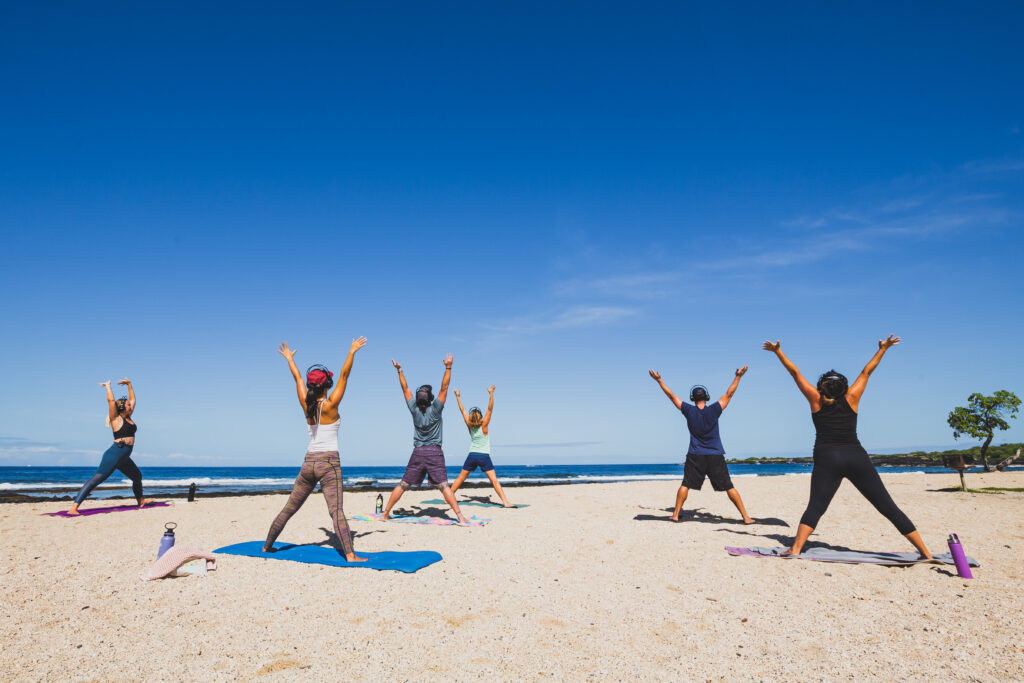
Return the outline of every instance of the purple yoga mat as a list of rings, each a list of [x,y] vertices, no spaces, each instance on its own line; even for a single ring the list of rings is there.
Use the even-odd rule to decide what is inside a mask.
[[[86,509],[80,511],[80,516],[85,516],[115,512],[163,507],[171,505],[165,502],[148,503],[144,508],[140,508],[136,505],[127,505]],[[53,516],[66,518],[75,516],[69,515],[65,509],[61,511],[52,513],[43,513],[43,516]]]

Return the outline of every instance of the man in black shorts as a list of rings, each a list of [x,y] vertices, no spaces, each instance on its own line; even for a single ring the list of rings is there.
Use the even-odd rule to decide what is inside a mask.
[[[690,443],[684,467],[684,478],[677,494],[672,520],[678,522],[681,509],[691,488],[700,490],[706,476],[710,479],[714,491],[725,491],[742,516],[744,523],[751,524],[755,521],[748,515],[738,492],[732,484],[724,457],[725,453],[720,437],[718,424],[719,418],[731,399],[748,367],[744,366],[736,370],[734,378],[726,393],[717,402],[708,404],[709,394],[705,387],[698,385],[691,389],[690,399],[694,404],[685,403],[672,392],[661,379],[661,374],[650,369],[650,374],[673,403],[685,416],[690,434]]]

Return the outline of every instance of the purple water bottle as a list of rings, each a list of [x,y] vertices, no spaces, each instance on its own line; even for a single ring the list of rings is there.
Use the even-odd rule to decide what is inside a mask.
[[[161,538],[157,557],[158,559],[175,544],[175,537],[174,530],[177,525],[173,522],[169,522],[165,524],[165,531]]]
[[[948,539],[948,546],[959,576],[966,579],[972,579],[973,577],[967,558],[957,535],[951,533]]]

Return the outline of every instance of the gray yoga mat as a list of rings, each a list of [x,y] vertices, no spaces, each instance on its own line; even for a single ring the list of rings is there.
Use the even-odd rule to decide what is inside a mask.
[[[917,552],[882,552],[839,550],[822,547],[813,547],[805,550],[795,558],[781,556],[788,548],[780,547],[769,548],[763,547],[742,548],[738,547],[725,547],[730,554],[765,558],[796,559],[855,564],[870,564],[896,566],[903,566],[924,563],[937,563],[955,565],[950,553],[934,554],[932,560],[921,559]],[[968,563],[974,567],[981,566],[975,559],[968,557]]]

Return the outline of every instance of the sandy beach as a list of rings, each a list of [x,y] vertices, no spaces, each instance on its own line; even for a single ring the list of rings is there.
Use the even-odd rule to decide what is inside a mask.
[[[166,508],[66,519],[39,516],[66,507],[65,502],[0,505],[2,604],[0,679],[21,681],[68,680],[389,679],[816,680],[881,678],[900,680],[1024,680],[1021,610],[1024,603],[1024,493],[992,495],[939,491],[956,485],[956,475],[882,475],[893,496],[917,525],[933,552],[944,552],[947,533],[958,532],[968,553],[982,562],[971,582],[957,577],[952,567],[930,565],[896,568],[729,556],[725,545],[775,546],[789,540],[808,496],[807,475],[736,479],[751,515],[770,522],[745,528],[724,494],[692,491],[685,523],[676,524],[646,517],[667,517],[676,482],[640,482],[509,489],[511,499],[531,507],[513,510],[466,507],[466,512],[494,520],[483,529],[352,521],[358,550],[437,550],[445,560],[413,574],[327,567],[224,555],[209,575],[143,582],[138,577],[152,564],[165,520],[178,522],[178,542],[207,549],[262,538],[285,496],[203,499]],[[845,482],[811,541],[860,550],[910,550],[909,544]],[[327,544],[330,523],[321,494],[313,495],[279,540]],[[1024,487],[1024,472],[969,476],[969,486]],[[353,493],[344,498],[348,515],[373,511],[374,493]],[[415,512],[438,492],[427,489],[407,493],[398,511]],[[459,498],[490,493],[476,488]]]

